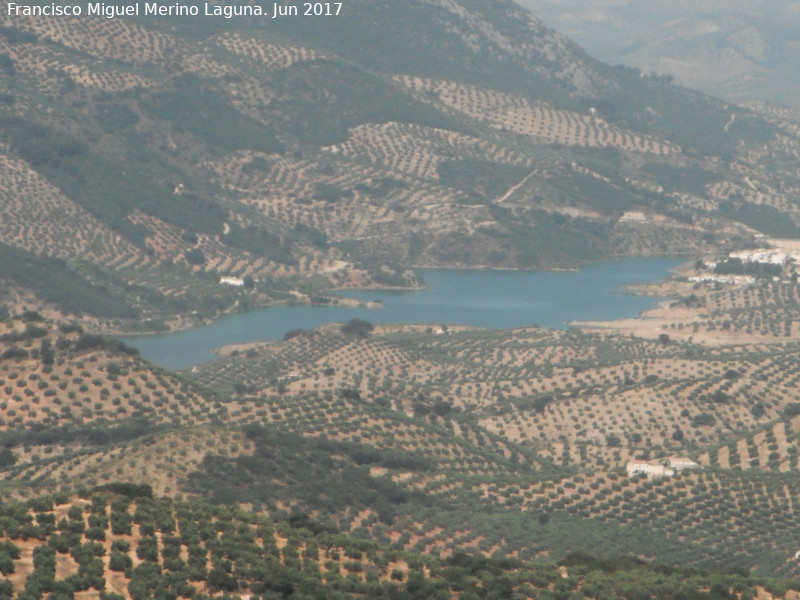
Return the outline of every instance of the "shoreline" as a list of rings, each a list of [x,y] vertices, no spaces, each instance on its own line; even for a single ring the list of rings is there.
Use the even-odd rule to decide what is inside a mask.
[[[294,291],[296,303],[291,300],[281,300],[252,306],[245,310],[238,310],[236,305],[212,318],[192,319],[192,315],[180,315],[173,319],[165,319],[168,329],[160,331],[127,331],[122,329],[101,327],[91,329],[95,333],[114,337],[137,338],[174,334],[210,325],[227,316],[241,314],[278,307],[294,306],[319,307],[331,306],[348,307],[365,307],[369,309],[378,309],[382,307],[379,303],[358,300],[330,294],[337,292],[387,291],[414,292],[426,289],[428,285],[421,276],[417,278],[422,284],[407,286],[388,286],[378,285],[363,287],[335,287],[327,289],[316,295],[330,299],[331,303],[313,303],[310,295]],[[576,267],[556,268],[498,267],[490,266],[438,266],[412,265],[410,269],[419,270],[495,272],[526,272],[578,273],[585,267],[629,259],[667,259],[682,260],[686,255],[666,254],[646,256],[620,256],[599,260],[579,263]],[[635,290],[640,287],[658,285],[663,282],[654,284],[627,284],[621,288],[620,293],[638,296],[659,295]],[[682,263],[669,271],[672,273],[684,267],[688,262]]]
[[[179,325],[163,331],[129,331],[112,330],[100,328],[95,332],[106,336],[133,338],[167,335],[178,333],[210,325],[228,316],[232,316],[279,307],[337,307],[366,308],[374,311],[382,307],[380,302],[370,301],[366,302],[344,297],[332,296],[324,296],[338,302],[325,303],[280,301],[263,305],[252,306],[245,310],[227,310],[213,318],[204,319],[200,322],[183,326]],[[407,290],[412,291],[425,288],[379,288],[383,290]],[[368,290],[377,288],[336,288],[340,290]],[[188,321],[190,317],[183,317],[175,321]]]
[[[581,316],[597,315],[601,318],[634,318],[639,313],[657,305],[661,309],[679,295],[663,291],[663,285],[685,270],[686,261],[658,259],[603,260],[601,269],[565,274],[554,279],[542,271],[515,270],[519,275],[496,277],[489,269],[474,270],[475,275],[443,274],[441,281],[448,282],[434,298],[391,300],[392,293],[372,296],[368,290],[357,298],[334,297],[331,303],[283,302],[270,306],[279,310],[271,315],[269,309],[256,307],[226,315],[236,319],[228,326],[217,319],[201,324],[181,322],[182,328],[163,333],[139,333],[121,340],[143,350],[156,363],[180,368],[237,350],[247,350],[250,344],[279,342],[285,332],[294,329],[312,330],[332,322],[342,323],[350,319],[371,320],[380,330],[386,325],[395,330],[413,325],[456,330],[462,326],[501,330],[533,326],[562,330],[576,327]],[[565,297],[589,299],[600,289],[603,297],[590,301],[565,302]],[[385,301],[388,312],[370,317],[368,310],[382,308]],[[440,285],[441,280],[431,275],[430,284]],[[509,292],[504,295],[499,285],[510,285]],[[206,332],[199,331],[216,323],[220,326]],[[620,293],[632,299],[622,301],[614,296]],[[302,310],[293,314],[291,304]],[[197,360],[192,358],[201,354],[209,357]],[[383,287],[380,291],[391,292],[393,288]],[[634,286],[619,290],[627,282]],[[370,301],[377,296],[382,302]],[[402,292],[413,291],[403,287]],[[605,328],[617,326],[604,324]]]

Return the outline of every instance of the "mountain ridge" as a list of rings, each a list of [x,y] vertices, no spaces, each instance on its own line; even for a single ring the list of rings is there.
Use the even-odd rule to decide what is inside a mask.
[[[798,68],[795,30],[798,14],[791,2],[733,2],[722,6],[707,2],[659,4],[655,3],[631,3],[624,0],[608,2],[603,5],[582,6],[582,2],[554,3],[543,0],[520,0],[521,4],[539,13],[551,25],[579,40],[594,53],[608,62],[633,65],[645,71],[670,75],[682,84],[734,102],[770,101],[791,106],[796,103],[797,91],[794,82]]]

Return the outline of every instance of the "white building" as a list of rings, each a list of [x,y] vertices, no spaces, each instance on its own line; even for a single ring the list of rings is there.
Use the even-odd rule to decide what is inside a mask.
[[[245,285],[244,279],[240,278],[232,277],[226,277],[228,276],[220,278],[219,283],[223,285],[228,285],[237,287],[241,287]]]
[[[638,474],[643,473],[647,475],[648,479],[674,476],[674,470],[661,465],[654,465],[644,461],[632,461],[627,463],[626,468],[629,477],[632,477]]]

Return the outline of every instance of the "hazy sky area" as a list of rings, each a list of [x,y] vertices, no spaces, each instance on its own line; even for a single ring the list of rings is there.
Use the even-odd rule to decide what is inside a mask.
[[[640,67],[643,71],[674,75],[677,83],[737,102],[759,99],[800,106],[800,3],[795,0],[672,0],[665,2],[658,0],[516,0],[547,24],[573,39],[594,56],[612,64],[625,64]]]

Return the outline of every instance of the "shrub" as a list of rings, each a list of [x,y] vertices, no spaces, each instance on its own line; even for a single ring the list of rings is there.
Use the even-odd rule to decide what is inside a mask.
[[[5,576],[7,576],[14,573],[15,569],[15,564],[13,559],[8,555],[0,552],[0,573]]]
[[[716,390],[712,396],[713,402],[717,403],[724,404],[728,403],[730,399],[729,395],[721,390]]]
[[[12,451],[8,448],[2,448],[0,451],[0,468],[12,466],[16,463],[16,457]]]
[[[85,532],[85,537],[90,540],[102,541],[105,540],[105,532],[103,528],[99,527],[89,527]]]
[[[352,319],[341,327],[341,332],[347,335],[353,335],[357,337],[364,338],[368,337],[370,333],[374,330],[374,325],[366,320],[358,319]]]
[[[205,264],[206,258],[202,250],[198,248],[194,248],[183,253],[189,265],[198,266]]]
[[[783,411],[784,416],[788,418],[800,415],[800,402],[791,402],[786,405]]]
[[[701,413],[692,417],[692,423],[695,427],[704,426],[709,426],[713,425],[716,421],[713,415],[706,413]]]
[[[124,572],[132,567],[132,560],[128,555],[116,551],[112,551],[109,561],[109,569],[113,571]]]
[[[154,562],[158,562],[158,554],[156,538],[154,537],[144,537],[139,540],[139,543],[137,549],[137,557],[144,561]]]

